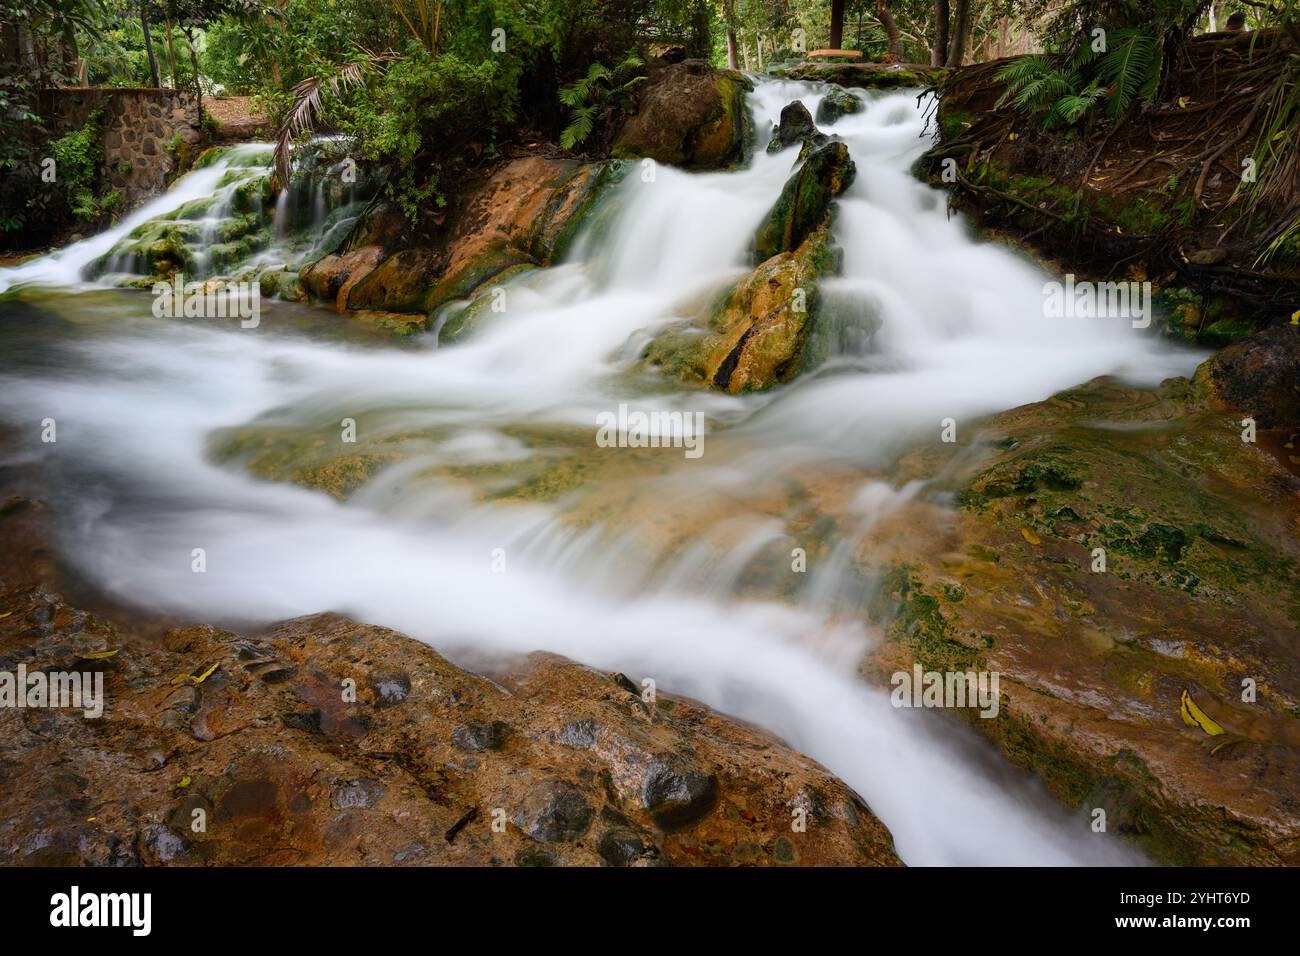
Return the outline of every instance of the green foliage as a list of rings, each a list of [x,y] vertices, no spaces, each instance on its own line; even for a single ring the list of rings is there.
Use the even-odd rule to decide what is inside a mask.
[[[404,27],[387,6],[377,0],[287,0],[283,8],[270,3],[258,15],[221,19],[208,30],[202,64],[204,71],[232,94],[257,94],[270,99],[279,98],[283,109],[286,92],[308,77],[327,73],[343,63],[357,60],[370,53],[402,48]]]
[[[429,55],[421,46],[412,42],[404,58],[393,63],[376,88],[352,89],[337,107],[338,130],[355,138],[362,157],[390,166],[395,172],[389,183],[389,192],[413,221],[420,207],[429,203],[445,205],[442,184],[463,164],[465,150],[474,144],[482,151],[498,130],[515,118],[509,96],[502,93],[498,64],[489,59],[471,63],[454,54]]]
[[[634,53],[630,53],[611,71],[601,63],[592,63],[586,76],[559,90],[558,99],[572,110],[572,121],[561,133],[560,144],[565,150],[570,150],[590,137],[597,122],[604,122],[612,114],[632,108],[634,87],[646,78],[637,74],[645,62]]]
[[[1097,75],[1108,88],[1109,110],[1112,119],[1125,114],[1136,99],[1148,102],[1154,100],[1160,77],[1160,57],[1157,38],[1148,31],[1140,28],[1119,28],[1109,32],[1107,51],[1097,61]]]
[[[1106,103],[1108,115],[1113,119],[1121,119],[1138,101],[1151,102],[1155,98],[1160,77],[1161,60],[1156,37],[1141,28],[1117,28],[1106,33],[1104,52],[1096,37],[1082,43],[1072,57],[1057,55],[1034,55],[1013,60],[999,71],[998,78],[1006,86],[997,106],[1010,102],[1017,110],[1039,118],[1048,129],[1075,125],[1090,115],[1097,104]]]
[[[123,197],[114,190],[102,196],[97,196],[100,168],[104,160],[100,124],[102,117],[102,110],[96,110],[84,125],[51,142],[50,147],[55,162],[56,178],[65,201],[73,216],[80,222],[93,223],[119,208]]]

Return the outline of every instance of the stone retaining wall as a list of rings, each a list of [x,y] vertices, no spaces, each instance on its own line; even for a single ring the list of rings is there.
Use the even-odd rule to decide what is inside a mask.
[[[102,133],[105,159],[103,171],[104,182],[121,192],[127,208],[163,191],[176,163],[174,142],[192,146],[200,141],[198,104],[193,92],[164,89],[115,88],[58,88],[42,92],[41,115],[47,117],[54,135],[60,136],[87,123],[97,108],[103,107],[99,123]]]

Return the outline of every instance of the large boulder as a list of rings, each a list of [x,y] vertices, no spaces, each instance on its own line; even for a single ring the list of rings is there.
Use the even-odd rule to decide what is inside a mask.
[[[1300,325],[1284,325],[1270,328],[1255,335],[1238,341],[1219,352],[1203,366],[1203,374],[1207,374],[1218,398],[1231,407],[1254,417],[1259,428],[1300,430]]]
[[[384,258],[384,248],[379,245],[363,245],[348,252],[326,255],[303,270],[300,275],[301,285],[311,297],[321,301],[335,303],[339,311],[343,311],[349,291],[359,281],[370,274]]]
[[[70,710],[0,710],[0,766],[5,767],[5,814],[0,829],[0,865],[634,865],[899,865],[889,834],[859,796],[821,767],[759,729],[722,716],[691,700],[663,693],[646,703],[634,681],[550,655],[535,655],[488,678],[460,669],[418,640],[326,613],[243,635],[202,624],[175,628],[159,636],[149,621],[133,631],[68,606],[42,584],[0,590],[0,656],[12,667],[94,670],[103,674],[105,712],[94,720]],[[808,809],[807,831],[791,833],[791,807]]]
[[[761,390],[794,378],[805,366],[805,350],[819,310],[818,278],[836,271],[837,257],[825,227],[808,237],[796,250],[778,253],[763,262],[717,301],[703,326],[687,323],[669,328],[653,339],[645,355],[648,363],[675,377],[702,382],[732,393]]]
[[[866,668],[884,684],[899,670],[1000,673],[998,714],[969,721],[1083,817],[1131,839],[1153,858],[1168,864],[1298,865],[1300,856],[1300,663],[1295,641],[1300,625],[1300,480],[1262,446],[1241,441],[1239,417],[1214,406],[1196,385],[1178,377],[1148,390],[1105,378],[962,427],[957,444],[923,441],[899,464],[896,483],[941,474],[932,491],[953,493],[958,510],[918,498],[892,516],[858,546],[858,573],[883,581],[870,613],[884,634]]]
[[[637,112],[626,123],[613,142],[613,155],[620,158],[651,158],[660,162],[691,169],[720,169],[733,165],[743,159],[750,128],[750,122],[744,96],[753,86],[741,72],[713,69],[702,60],[688,60],[656,70],[643,86]]]
[[[755,260],[760,262],[781,252],[795,250],[814,231],[827,221],[832,200],[850,185],[857,170],[844,142],[830,140],[810,150],[796,172],[786,183],[778,199],[757,230],[754,242]]]

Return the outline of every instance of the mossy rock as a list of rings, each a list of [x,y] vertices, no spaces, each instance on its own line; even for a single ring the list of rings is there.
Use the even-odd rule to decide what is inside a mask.
[[[773,129],[771,139],[767,147],[767,153],[774,154],[790,146],[817,135],[818,131],[806,106],[800,101],[795,101],[783,107],[778,122]]]
[[[946,69],[917,65],[894,65],[839,63],[802,63],[797,65],[772,71],[772,75],[778,78],[831,83],[846,87],[888,89],[926,87],[946,74]]]
[[[826,222],[832,200],[847,188],[855,176],[856,168],[844,143],[833,140],[812,150],[796,172],[786,183],[781,194],[758,228],[754,242],[754,260],[761,262],[784,251],[791,251],[801,245],[808,236]]]
[[[857,113],[864,109],[864,105],[858,97],[849,91],[837,85],[832,85],[819,105],[816,115],[816,123],[830,125],[838,121],[842,116]]]
[[[498,240],[490,244],[480,253],[459,269],[443,276],[423,297],[421,311],[429,313],[450,302],[470,298],[488,284],[501,281],[522,271],[535,267],[536,263],[525,253],[506,240]]]
[[[300,279],[299,271],[286,268],[282,269],[273,269],[262,273],[258,278],[260,293],[263,297],[298,302],[306,301],[308,297]]]
[[[732,393],[759,391],[790,380],[812,365],[807,348],[819,315],[820,299],[817,278],[830,274],[838,261],[825,226],[812,235],[795,252],[784,252],[765,260],[735,286],[717,297],[709,310],[705,326],[682,323],[660,332],[646,349],[645,361],[668,376],[704,383]]]
[[[688,60],[659,70],[643,86],[637,113],[630,118],[616,137],[612,151],[614,157],[624,159],[648,158],[689,169],[722,169],[743,161],[751,124],[745,104],[745,94],[753,88],[751,82],[739,72],[717,70],[700,60]]]
[[[614,160],[609,162],[581,165],[557,185],[540,216],[535,218],[518,244],[540,265],[560,261],[571,248],[583,225],[612,187],[623,179],[632,165],[631,161]]]
[[[439,345],[450,345],[465,339],[493,315],[493,297],[486,287],[518,276],[535,268],[532,264],[520,262],[495,275],[476,290],[478,294],[468,301],[452,301],[435,310],[435,314],[442,312],[433,322],[437,328]]]

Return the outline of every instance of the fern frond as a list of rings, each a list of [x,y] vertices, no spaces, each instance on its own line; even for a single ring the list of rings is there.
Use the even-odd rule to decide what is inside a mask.
[[[1154,95],[1159,78],[1159,60],[1155,38],[1141,30],[1130,28],[1111,30],[1111,46],[1098,63],[1098,76],[1108,85],[1110,92],[1109,114],[1115,119],[1126,112],[1137,98],[1148,100]]]
[[[1008,64],[997,73],[997,79],[1005,84],[1005,91],[996,105],[1000,106],[1012,99],[1030,83],[1055,70],[1054,66],[1043,56],[1035,55],[1021,58]]]
[[[1076,124],[1102,97],[1105,91],[1095,82],[1078,94],[1068,94],[1057,100],[1048,112],[1048,119],[1051,124],[1059,126]]]
[[[566,150],[571,150],[586,139],[592,133],[595,110],[594,106],[575,109],[573,121],[562,131],[560,138],[560,146]]]
[[[561,88],[558,92],[558,99],[565,105],[575,109],[583,106],[588,98],[588,81],[583,78],[571,84]]]

